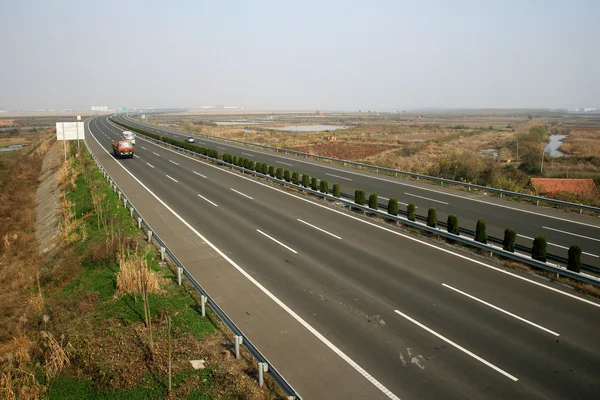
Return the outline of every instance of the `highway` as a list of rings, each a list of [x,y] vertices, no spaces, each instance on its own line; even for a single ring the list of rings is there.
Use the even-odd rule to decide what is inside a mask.
[[[86,140],[91,150],[112,168],[113,177],[124,180],[130,174],[197,230],[278,300],[276,311],[251,310],[255,318],[269,320],[269,325],[251,329],[250,337],[304,398],[497,399],[515,398],[538,399],[600,399],[600,303],[537,277],[503,269],[501,265],[454,251],[443,245],[411,237],[399,230],[347,212],[318,200],[291,193],[234,171],[208,164],[150,143],[138,135],[134,159],[116,160],[109,155],[111,141],[119,138],[120,130],[109,123],[106,116],[89,119],[90,136]],[[284,355],[292,349],[261,342],[261,337],[276,332],[292,332],[295,328],[279,315],[287,308],[312,328],[296,330],[299,344],[322,337],[336,346],[305,353],[292,361]],[[253,297],[250,290],[243,295],[223,281],[210,295],[221,304],[241,304]],[[214,278],[205,266],[194,270],[201,285]],[[462,203],[491,212],[495,209],[468,199]],[[546,218],[539,215],[510,211],[521,218]],[[253,321],[249,316],[241,319],[233,319],[242,328]],[[156,210],[156,218],[168,222],[168,214]],[[140,191],[131,201],[150,201]],[[323,361],[330,360],[352,368],[339,368]],[[302,373],[296,368],[303,363],[313,366]],[[185,255],[191,260],[198,255],[188,248]],[[181,239],[171,238],[173,244],[187,239],[183,233]],[[546,219],[560,227],[561,220]],[[232,271],[243,282],[245,275]],[[337,386],[326,382],[345,382]],[[225,268],[217,274],[229,274]]]
[[[369,172],[281,153],[277,153],[220,141],[197,137],[196,144],[253,160],[265,162],[292,171],[297,170],[300,174],[307,173],[320,179],[328,179],[330,189],[334,183],[340,183],[342,193],[353,194],[356,189],[363,189],[367,194],[378,193],[380,202],[385,203],[392,197],[398,198],[400,208],[405,210],[408,203],[413,202],[417,205],[417,213],[426,217],[429,207],[435,207],[438,212],[438,221],[445,221],[450,213],[458,216],[460,226],[474,231],[478,220],[482,219],[486,221],[488,235],[502,239],[506,228],[511,227],[518,231],[517,243],[531,247],[535,236],[542,235],[547,236],[549,253],[567,258],[568,247],[575,243],[583,248],[582,262],[600,268],[600,219],[596,217],[564,212],[556,209],[541,207],[453,189]],[[164,135],[183,140],[185,136],[177,132],[147,124],[142,124],[121,114],[115,117],[119,120]]]

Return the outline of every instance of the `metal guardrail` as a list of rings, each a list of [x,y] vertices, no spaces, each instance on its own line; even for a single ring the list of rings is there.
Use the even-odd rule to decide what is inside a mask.
[[[359,205],[355,202],[335,197],[328,193],[327,194],[280,179],[238,166],[219,159],[212,158],[147,136],[143,139],[183,153],[185,153],[224,166],[241,171],[241,172],[289,187],[293,188],[302,192],[343,204],[351,209],[360,210],[388,220],[392,220],[417,229],[436,235],[445,239],[449,240],[473,247],[516,261],[520,262],[529,266],[547,271],[559,276],[561,275],[577,281],[600,287],[600,279],[584,274],[574,272],[562,267],[535,260],[528,256],[517,253],[510,252],[491,244],[486,244],[478,242],[470,238],[450,233],[437,228],[430,227],[425,224],[415,221],[411,221],[404,217],[400,216],[395,216],[386,212]]]
[[[288,400],[301,399],[300,396],[277,370],[242,331],[208,294],[177,258],[160,237],[153,231],[151,227],[129,200],[109,174],[96,156],[91,152],[86,144],[86,148],[114,192],[118,194],[120,200],[122,200],[125,207],[129,209],[131,217],[136,217],[138,222],[138,228],[146,231],[148,240],[151,244],[153,238],[160,249],[162,261],[167,256],[178,269],[178,282],[181,286],[181,275],[185,276],[190,283],[201,296],[202,316],[205,316],[205,303],[209,306],[219,318],[231,331],[235,336],[236,358],[239,358],[239,345],[243,344],[251,355],[258,361],[259,383],[262,386],[264,372],[267,372],[273,380],[283,391],[288,396]]]
[[[397,176],[402,175],[417,179],[422,179],[440,183],[442,187],[444,184],[465,187],[470,190],[474,189],[499,194],[501,199],[504,196],[511,196],[535,201],[537,206],[541,202],[573,208],[580,210],[580,214],[585,210],[600,213],[600,207],[596,207],[537,196],[479,185],[420,174],[373,165],[350,161],[336,158],[317,155],[309,153],[286,149],[238,140],[234,139],[218,137],[194,132],[195,135],[215,140],[227,141],[248,146],[252,146],[289,154],[304,156],[313,158],[317,160],[322,160],[372,169],[378,173],[382,171],[393,173]],[[149,128],[167,131],[167,130],[150,125],[142,124],[125,116],[124,118],[129,122],[137,124],[142,129]],[[185,132],[182,129],[176,131]]]

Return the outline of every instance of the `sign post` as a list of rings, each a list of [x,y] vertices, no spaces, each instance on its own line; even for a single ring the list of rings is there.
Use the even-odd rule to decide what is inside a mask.
[[[83,122],[56,122],[57,140],[62,140],[63,142],[65,162],[67,158],[66,140],[78,140],[78,150],[79,148],[79,139],[85,139],[85,131],[84,127]]]

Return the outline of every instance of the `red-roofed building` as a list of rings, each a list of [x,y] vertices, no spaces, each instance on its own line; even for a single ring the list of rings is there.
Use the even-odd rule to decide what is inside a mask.
[[[599,196],[598,189],[592,179],[572,179],[550,178],[531,178],[531,184],[537,195],[550,196],[560,192],[568,192],[580,196],[588,197]]]

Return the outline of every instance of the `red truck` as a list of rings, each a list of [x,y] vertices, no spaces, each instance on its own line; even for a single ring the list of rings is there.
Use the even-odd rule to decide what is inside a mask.
[[[133,158],[134,156],[134,147],[131,141],[125,140],[121,140],[112,143],[113,152],[115,157],[120,158],[126,157]]]

